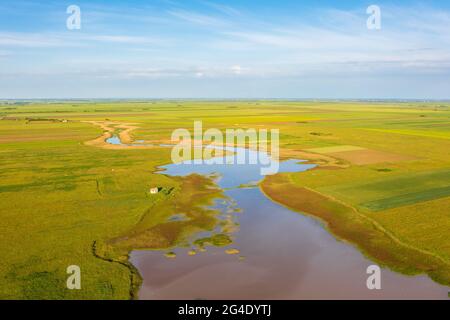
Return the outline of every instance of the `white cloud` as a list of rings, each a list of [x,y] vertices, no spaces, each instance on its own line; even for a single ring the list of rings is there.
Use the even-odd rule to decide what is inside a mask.
[[[91,41],[108,42],[113,43],[136,44],[150,44],[161,43],[162,41],[163,40],[153,38],[143,37],[132,36],[108,35],[95,35],[91,36],[84,36],[80,37],[81,39]]]
[[[240,16],[241,14],[241,12],[233,7],[226,5],[221,4],[207,1],[203,1],[204,4],[216,10],[226,14],[230,16]]]
[[[236,66],[232,66],[231,69],[232,73],[237,74],[235,75],[240,75],[242,73],[242,69],[240,65],[234,65]]]
[[[6,57],[11,55],[12,53],[10,51],[6,51],[0,50],[0,57]]]
[[[20,33],[0,33],[0,46],[25,47],[53,47],[62,46],[68,44],[64,44],[64,40],[58,37],[54,36],[40,34]]]
[[[202,2],[201,12],[179,9],[187,6],[182,3],[172,3],[165,7],[159,7],[159,16],[154,11],[135,8],[122,14],[119,7],[112,6],[111,10],[84,10],[84,26],[90,25],[92,29],[84,29],[79,32],[46,33],[0,32],[0,73],[9,77],[65,79],[81,79],[86,82],[92,79],[133,80],[137,83],[161,79],[168,79],[167,83],[198,83],[203,81],[210,84],[226,81],[230,83],[268,81],[287,83],[293,79],[319,79],[325,83],[331,78],[342,78],[402,77],[409,79],[423,79],[422,75],[450,76],[450,12],[426,7],[381,7],[383,23],[380,31],[367,31],[365,7],[354,11],[345,11],[333,9],[306,13],[300,17],[290,14],[275,12],[273,17],[258,16],[256,12],[241,12],[227,5],[208,2]],[[40,64],[30,63],[29,57],[37,53],[42,60]],[[76,46],[90,50],[54,50],[54,48],[70,48]]]
[[[229,24],[227,21],[208,15],[201,14],[196,12],[183,10],[177,10],[172,10],[168,11],[169,14],[175,17],[188,22],[195,24],[209,26],[225,26]]]
[[[36,48],[59,47],[68,47],[89,45],[90,42],[99,42],[125,44],[157,44],[159,45],[167,43],[169,41],[157,38],[122,35],[105,35],[77,34],[73,32],[54,34],[56,33],[10,33],[0,32],[0,46],[11,47],[25,47]]]
[[[417,21],[419,13],[413,9],[403,10],[384,8],[383,13],[388,12],[383,29],[376,32],[367,30],[365,22],[367,15],[335,10],[322,13],[323,24],[313,24],[300,25],[287,22],[282,25],[274,25],[256,29],[225,31],[222,39],[216,41],[212,44],[218,50],[222,50],[231,54],[251,56],[251,60],[247,60],[247,64],[252,66],[253,72],[266,75],[312,75],[338,73],[347,74],[352,72],[356,74],[379,72],[403,73],[407,72],[426,73],[448,73],[450,68],[450,45],[449,12],[438,11],[421,9],[421,15],[427,16],[420,21],[426,22],[426,30],[419,25],[414,25],[411,21]]]

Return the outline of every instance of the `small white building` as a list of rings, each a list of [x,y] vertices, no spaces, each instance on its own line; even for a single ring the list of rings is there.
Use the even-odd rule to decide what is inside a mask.
[[[155,187],[150,189],[150,194],[157,194],[159,191],[158,187]]]

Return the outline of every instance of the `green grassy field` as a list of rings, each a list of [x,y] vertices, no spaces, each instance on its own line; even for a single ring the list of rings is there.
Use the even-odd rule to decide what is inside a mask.
[[[154,173],[158,166],[170,163],[170,148],[110,150],[83,144],[103,134],[101,129],[84,121],[111,121],[134,124],[139,128],[131,132],[134,139],[158,142],[168,141],[174,128],[192,129],[194,120],[202,120],[205,128],[279,128],[282,152],[290,155],[302,151],[312,159],[321,153],[313,151],[319,147],[340,163],[338,168],[323,163],[322,169],[288,175],[287,183],[298,188],[305,187],[327,197],[332,202],[326,210],[348,212],[339,206],[344,205],[371,219],[408,247],[389,244],[383,232],[374,233],[372,243],[381,242],[379,255],[373,245],[368,249],[364,233],[350,239],[379,261],[395,269],[398,260],[391,258],[414,253],[415,248],[424,254],[408,261],[411,270],[425,272],[419,265],[430,257],[450,262],[450,109],[447,103],[398,103],[260,101],[150,101],[94,102],[72,101],[71,102],[0,104],[0,247],[0,299],[31,299],[36,298],[59,299],[130,299],[139,285],[139,276],[127,260],[128,251],[134,248],[170,248],[176,244],[188,245],[189,235],[216,227],[215,212],[204,208],[220,193],[205,177],[174,178]],[[66,290],[66,268],[74,263],[82,269],[83,290]],[[450,283],[445,263],[435,263],[432,270],[442,283]],[[182,213],[190,217],[190,221],[167,221],[170,216]],[[154,196],[147,191],[156,185],[167,191]],[[358,224],[346,221],[343,213],[341,222],[350,230]],[[289,203],[289,197],[281,197],[276,201]],[[296,203],[298,211],[304,211],[301,203]]]
[[[335,186],[322,188],[319,190],[325,193],[333,195],[348,202],[373,211],[379,211],[413,204],[425,201],[442,198],[450,196],[450,170],[445,169],[443,170],[435,170],[427,172],[404,174],[381,179],[377,181],[356,184],[352,182],[350,185],[340,184]]]

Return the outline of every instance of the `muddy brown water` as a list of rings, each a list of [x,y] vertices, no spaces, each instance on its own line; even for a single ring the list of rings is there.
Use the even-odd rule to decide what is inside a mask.
[[[181,247],[170,249],[176,254],[176,258],[167,258],[164,251],[137,250],[130,252],[130,260],[143,277],[143,283],[139,293],[139,299],[410,299],[447,299],[450,288],[435,283],[427,276],[407,276],[382,268],[381,273],[381,290],[368,290],[366,283],[368,276],[366,269],[374,263],[360,253],[354,246],[336,239],[314,218],[295,212],[272,201],[263,194],[258,187],[238,188],[240,186],[257,182],[262,179],[258,165],[213,165],[184,163],[180,165],[172,164],[165,166],[162,174],[177,176],[185,176],[192,173],[209,174],[219,174],[218,185],[223,188],[228,200],[218,200],[215,206],[225,216],[232,217],[239,225],[237,230],[231,234],[234,243],[225,247],[206,247],[206,251],[191,255],[187,253],[195,247]],[[279,163],[281,172],[295,172],[308,170],[315,166],[301,163],[297,159]],[[196,235],[190,240],[220,232],[216,230]],[[226,254],[226,249],[237,249],[239,254]],[[183,219],[182,215],[175,213],[173,219]],[[237,148],[235,152],[255,152]],[[255,156],[268,158],[266,154],[259,153]]]

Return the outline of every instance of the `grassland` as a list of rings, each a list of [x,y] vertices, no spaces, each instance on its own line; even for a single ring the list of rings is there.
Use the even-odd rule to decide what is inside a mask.
[[[130,140],[143,140],[157,144],[168,141],[175,128],[192,128],[193,121],[201,119],[205,128],[280,128],[282,156],[306,158],[321,165],[317,170],[271,177],[264,181],[261,188],[275,201],[323,219],[333,233],[355,244],[369,256],[387,266],[406,273],[427,273],[440,282],[450,284],[450,139],[450,107],[444,103],[295,102],[291,101],[148,101],[99,102],[69,102],[0,104],[0,262],[0,298],[95,299],[128,299],[133,297],[139,284],[139,276],[127,260],[128,251],[134,248],[170,248],[175,244],[190,245],[190,234],[215,228],[218,222],[213,211],[204,207],[222,194],[208,178],[197,176],[182,178],[169,177],[155,173],[158,166],[170,163],[170,149],[162,147],[122,149],[108,149],[86,144],[108,132],[91,122],[112,122],[135,127],[129,134]],[[66,290],[66,267],[72,264],[81,266],[83,290]],[[170,216],[182,213],[191,219],[171,222]],[[164,191],[155,196],[147,191],[155,185]],[[361,164],[361,152],[372,155]]]

